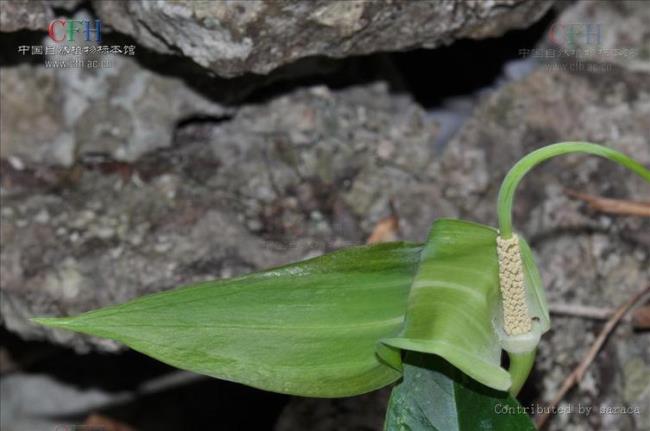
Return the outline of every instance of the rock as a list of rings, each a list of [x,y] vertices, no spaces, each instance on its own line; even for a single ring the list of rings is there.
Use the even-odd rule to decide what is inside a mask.
[[[61,94],[59,82],[55,78],[52,72],[38,66],[25,64],[14,67],[6,67],[2,69],[2,80],[0,80],[0,90],[2,94],[2,101],[4,109],[0,110],[0,118],[3,126],[0,130],[0,140],[3,144],[0,148],[0,154],[2,158],[16,157],[31,161],[38,161],[45,162],[52,159],[69,164],[73,157],[73,148],[67,148],[62,151],[51,144],[54,138],[60,133],[63,120],[63,112],[58,107],[59,98]]]
[[[142,67],[132,56],[112,55],[102,58],[108,64],[94,68],[47,68],[40,64],[23,63],[3,68],[1,83],[3,108],[0,113],[2,124],[0,157],[5,158],[13,157],[29,162],[68,166],[87,153],[100,153],[118,160],[133,160],[148,151],[169,146],[177,122],[196,116],[221,117],[232,112],[193,89],[179,78],[160,75]],[[73,57],[50,58],[46,61],[62,61]],[[91,60],[89,57],[80,57],[81,61]]]
[[[0,32],[12,32],[22,30],[34,30],[47,31],[50,23],[56,16],[55,9],[60,9],[68,11],[72,11],[82,4],[84,0],[3,0],[0,4]]]
[[[650,72],[650,39],[645,36],[650,22],[650,10],[643,2],[633,1],[605,2],[579,1],[568,8],[561,14],[551,30],[544,47],[560,52],[564,49],[571,53],[575,52],[576,58],[568,63],[579,67],[589,67],[590,62],[615,64],[636,71]]]
[[[436,184],[438,157],[432,150],[438,128],[410,98],[391,95],[384,84],[334,93],[323,87],[300,90],[262,104],[242,106],[233,119],[219,123],[200,122],[180,128],[174,146],[146,154],[133,163],[110,161],[82,162],[70,170],[26,163],[20,170],[9,163],[3,165],[3,209],[0,223],[3,245],[0,266],[3,276],[1,305],[4,326],[26,338],[41,337],[82,350],[93,348],[116,349],[116,344],[58,331],[51,332],[28,323],[28,316],[73,314],[190,282],[235,275],[316,255],[342,246],[363,243],[378,221],[390,214],[390,199],[403,217],[400,234],[405,238],[422,239],[433,217],[455,213],[442,197],[442,185]],[[394,146],[388,161],[383,147]]]
[[[482,38],[498,36],[513,28],[523,28],[540,18],[554,3],[550,1],[541,3],[519,0],[496,0],[488,2],[425,1],[411,2],[372,2],[357,0],[331,2],[321,0],[310,2],[295,2],[291,3],[256,1],[206,2],[183,1],[93,2],[93,6],[102,20],[117,30],[132,36],[143,45],[164,53],[181,54],[226,78],[250,72],[264,74],[280,66],[308,56],[344,57],[380,51],[404,50],[419,47],[433,48],[460,38]]]
[[[0,384],[0,397],[3,407],[3,413],[0,423],[3,429],[16,430],[32,430],[63,429],[79,426],[67,418],[61,419],[63,415],[77,416],[80,411],[90,410],[109,403],[113,399],[118,398],[122,394],[115,395],[96,389],[81,389],[70,385],[66,385],[46,375],[40,375],[17,373],[13,373],[8,376],[4,376]]]
[[[54,9],[61,9],[67,11],[72,11],[76,9],[85,2],[83,0],[47,0],[47,4]]]
[[[50,21],[53,19],[54,15],[47,1],[41,0],[4,0],[0,5],[0,32],[11,32],[25,29],[34,30],[47,30]]]

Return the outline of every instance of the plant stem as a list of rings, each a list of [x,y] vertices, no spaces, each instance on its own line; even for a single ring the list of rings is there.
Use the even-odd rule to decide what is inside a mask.
[[[533,351],[522,353],[516,353],[508,352],[509,359],[510,363],[508,371],[510,373],[512,381],[512,385],[509,391],[512,396],[516,397],[527,379],[534,364],[536,355],[536,349],[531,350]]]
[[[543,147],[525,156],[514,165],[503,180],[498,197],[498,214],[500,234],[503,238],[510,238],[512,234],[512,209],[514,198],[514,194],[518,185],[527,172],[537,165],[555,156],[571,153],[587,153],[603,157],[615,162],[631,170],[650,183],[650,171],[642,165],[624,154],[615,150],[600,145],[583,142],[563,142]]]
[[[563,142],[543,147],[525,156],[514,165],[507,174],[502,183],[498,197],[498,213],[500,236],[504,239],[509,239],[513,236],[512,221],[512,210],[515,192],[517,187],[523,178],[532,168],[545,161],[556,156],[571,153],[588,153],[609,159],[629,169],[640,176],[646,181],[650,183],[650,170],[621,152],[600,145],[584,142]],[[526,380],[534,364],[536,349],[525,353],[516,353],[508,352],[510,360],[509,372],[511,376],[512,382],[510,393],[516,396]]]

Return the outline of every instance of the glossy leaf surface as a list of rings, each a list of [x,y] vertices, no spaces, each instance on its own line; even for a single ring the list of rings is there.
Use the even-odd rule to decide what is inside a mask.
[[[473,381],[446,362],[435,356],[420,353],[408,352],[405,359],[403,380],[393,389],[388,407],[385,425],[387,431],[521,431],[536,430],[531,420],[513,397],[504,392],[497,391]]]
[[[143,297],[121,305],[109,307],[70,318],[50,319],[34,319],[39,323],[120,341],[134,349],[176,367],[277,392],[311,396],[334,397],[356,395],[385,386],[400,377],[400,372],[381,362],[375,352],[379,339],[396,335],[402,327],[410,285],[419,259],[420,245],[393,243],[346,249],[306,261],[229,280],[209,282]]]

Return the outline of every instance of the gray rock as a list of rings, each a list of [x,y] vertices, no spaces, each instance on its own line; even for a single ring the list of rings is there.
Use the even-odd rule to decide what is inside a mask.
[[[17,157],[35,161],[44,161],[55,158],[70,164],[73,152],[72,148],[67,148],[61,157],[54,154],[62,152],[52,146],[52,140],[60,133],[63,120],[63,113],[58,107],[58,101],[61,94],[59,82],[54,77],[52,72],[40,67],[25,64],[14,67],[3,67],[2,72],[2,78],[0,82],[0,90],[2,94],[2,104],[4,109],[0,110],[0,119],[3,125],[0,129],[0,154],[2,158]]]
[[[92,4],[104,22],[119,31],[131,35],[143,45],[164,53],[177,53],[185,56],[225,77],[240,75],[249,72],[264,74],[279,66],[309,56],[323,55],[333,57],[343,57],[381,51],[412,49],[418,47],[433,48],[460,38],[483,38],[497,36],[513,28],[524,28],[539,18],[553,5],[552,1],[542,3],[522,0],[506,0],[459,2],[450,0],[406,2],[330,1],[269,2],[248,0],[223,2],[201,1],[149,1],[115,2],[96,1]]]
[[[53,13],[47,1],[35,0],[5,0],[0,3],[0,32],[11,32],[25,29],[34,30],[47,30],[49,23],[54,17]]]
[[[128,411],[133,404],[138,403],[138,412],[136,421],[141,418],[150,419],[140,429],[161,429],[161,425],[168,429],[185,426],[188,420],[167,417],[162,420],[156,413],[160,411],[160,403],[161,399],[174,409],[183,410],[182,395],[174,399],[174,394],[180,394],[189,387],[196,390],[207,377],[183,371],[173,372],[133,382],[133,377],[124,377],[131,380],[132,387],[118,385],[119,389],[98,386],[96,382],[83,382],[83,377],[76,376],[77,380],[55,378],[47,374],[21,372],[16,371],[3,375],[0,381],[0,401],[3,407],[0,425],[5,431],[49,431],[53,430],[93,428],[87,424],[100,412]],[[158,402],[147,403],[152,407],[143,407],[142,399],[157,397]],[[116,384],[115,380],[125,370],[116,370],[116,375],[112,375],[111,383]],[[48,359],[56,369],[57,355],[52,355]],[[110,429],[107,424],[93,429]]]
[[[96,68],[47,68],[40,64],[24,63],[3,68],[1,83],[3,108],[0,112],[2,124],[0,157],[5,158],[17,158],[23,161],[69,166],[86,153],[102,153],[119,160],[133,160],[147,151],[170,146],[177,122],[195,116],[221,116],[232,112],[191,88],[179,78],[157,74],[143,67],[132,56],[108,55],[98,60],[108,63]],[[49,57],[47,61],[71,61],[75,56]],[[78,56],[79,61],[93,60],[87,56]]]
[[[55,17],[54,9],[56,8],[71,11],[78,7],[84,0],[3,0],[0,3],[0,32],[12,32],[22,30],[36,30],[47,31],[49,24]]]
[[[3,430],[14,431],[42,431],[71,428],[78,424],[60,417],[67,415],[73,416],[85,411],[92,411],[112,401],[116,396],[97,389],[80,389],[57,381],[46,375],[14,373],[12,375],[4,376],[0,382],[0,400],[3,406],[3,412],[0,421]]]
[[[84,3],[84,0],[47,0],[46,2],[51,8],[56,9],[60,9],[68,11],[74,10]]]

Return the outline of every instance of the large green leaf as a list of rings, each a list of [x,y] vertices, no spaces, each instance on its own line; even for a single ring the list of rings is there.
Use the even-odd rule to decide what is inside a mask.
[[[496,246],[497,231],[487,226],[460,220],[441,219],[434,222],[427,242],[421,254],[421,261],[410,292],[404,328],[398,336],[385,338],[382,342],[393,348],[439,355],[471,377],[487,386],[500,390],[507,390],[511,385],[511,378],[507,371],[500,366],[502,347],[506,344],[517,344],[503,333]],[[544,305],[539,304],[538,295],[544,296],[542,291],[527,294],[535,329],[534,335],[519,336],[516,341],[523,339],[527,342],[541,333]],[[531,268],[524,267],[529,285],[536,274],[533,261],[526,259]]]
[[[540,330],[531,335],[507,337],[502,330],[495,229],[459,220],[442,219],[435,222],[425,246],[401,243],[347,249],[307,261],[230,280],[210,282],[141,298],[122,305],[107,308],[70,318],[35,320],[43,324],[121,341],[134,349],[177,367],[278,392],[312,396],[336,397],[360,394],[386,385],[397,379],[401,372],[401,350],[438,354],[471,377],[492,388],[506,391],[511,385],[510,374],[499,365],[502,346],[510,351],[536,344]],[[527,284],[537,289],[528,292],[528,299],[537,321],[535,327],[547,327],[548,320],[538,275],[529,251],[521,239]]]
[[[475,382],[438,357],[420,353],[408,352],[404,361],[404,376],[402,381],[393,389],[388,407],[385,425],[386,431],[520,431],[535,430],[534,426],[524,410],[513,397],[504,392],[497,391]]]
[[[385,386],[400,377],[399,371],[384,364],[375,353],[379,339],[397,335],[402,327],[408,294],[419,258],[420,246],[405,242],[347,249],[302,262],[229,280],[209,282],[143,297],[124,304],[110,307],[69,318],[45,318],[33,320],[46,325],[117,340],[139,351],[176,367],[277,392],[310,396],[335,397],[359,394]],[[392,352],[384,349],[383,355],[390,358]]]

